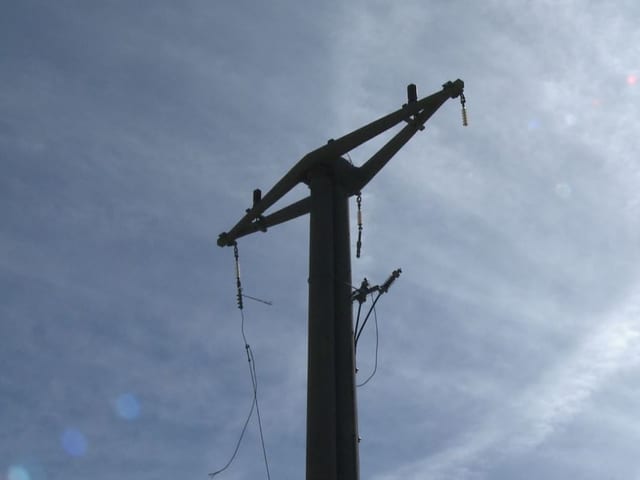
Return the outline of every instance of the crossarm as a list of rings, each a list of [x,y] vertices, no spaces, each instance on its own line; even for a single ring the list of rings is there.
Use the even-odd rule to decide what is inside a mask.
[[[252,222],[235,230],[233,237],[225,233],[221,234],[217,242],[219,246],[232,246],[235,240],[258,231],[264,231],[268,228],[296,218],[310,212],[310,197],[307,197],[281,209],[266,217],[260,217]]]
[[[306,180],[309,172],[321,165],[330,165],[350,151],[404,121],[410,122],[378,152],[359,168],[353,168],[354,178],[347,182],[354,192],[365,186],[386,164],[390,159],[416,132],[448,98],[455,98],[463,92],[464,82],[459,79],[453,82],[447,82],[441,91],[419,100],[411,101],[398,110],[376,120],[338,139],[330,141],[325,145],[307,154],[290,169],[260,200],[255,203],[229,232],[223,232],[218,239],[218,245],[223,246],[233,245],[235,239],[262,229],[267,226],[264,222],[268,219],[275,225],[296,217],[308,212],[307,199],[295,203],[267,217],[263,217],[263,213],[298,184]]]
[[[461,79],[454,82],[449,82],[443,86],[443,90],[423,99],[419,102],[424,105],[423,109],[413,117],[411,121],[365,163],[359,169],[357,182],[353,185],[353,193],[359,191],[367,185],[373,178],[387,163],[413,136],[418,130],[422,129],[427,120],[450,98],[454,98],[458,96],[463,92],[464,85]]]

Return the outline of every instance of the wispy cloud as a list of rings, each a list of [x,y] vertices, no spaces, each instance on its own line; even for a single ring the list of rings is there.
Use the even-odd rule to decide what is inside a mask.
[[[638,86],[629,76],[638,74],[638,9],[631,1],[584,6],[584,2],[441,2],[263,3],[190,1],[177,7],[161,0],[150,6],[23,2],[6,8],[2,17],[0,101],[0,300],[2,304],[0,405],[5,437],[0,443],[1,470],[11,477],[39,478],[79,474],[101,480],[124,470],[142,478],[205,475],[229,454],[251,401],[250,386],[235,304],[232,252],[215,247],[216,235],[231,226],[249,205],[253,188],[267,189],[306,152],[404,104],[406,83],[417,82],[420,96],[437,91],[444,80],[465,79],[471,127],[461,128],[459,102],[449,102],[364,192],[364,257],[354,263],[354,281],[382,282],[393,268],[403,267],[403,277],[379,306],[381,336],[379,374],[360,393],[362,477],[454,479],[488,478],[504,461],[524,465],[573,426],[584,428],[594,398],[613,412],[606,426],[591,426],[608,440],[622,429],[613,393],[621,391],[617,374],[638,369],[638,244],[640,240],[637,148]],[[245,292],[274,301],[274,306],[248,305],[247,332],[258,362],[261,405],[274,477],[298,478],[304,470],[306,339],[307,223],[304,218],[240,242]],[[229,478],[246,478],[262,473],[254,424]],[[365,338],[358,361],[365,371],[374,348]],[[571,444],[554,451],[558,466],[572,458]],[[594,456],[606,463],[614,454],[600,450]],[[623,462],[631,472],[637,459],[630,455]],[[357,164],[374,149],[354,153]]]
[[[402,478],[415,479],[419,478],[465,480],[485,477],[486,468],[512,455],[516,455],[535,448],[543,443],[559,429],[576,418],[594,395],[606,384],[609,378],[621,369],[632,368],[640,362],[640,326],[637,320],[640,313],[640,290],[637,286],[620,306],[598,320],[598,326],[591,331],[576,349],[558,360],[557,364],[513,400],[504,399],[504,404],[488,415],[476,425],[471,426],[453,442],[452,446],[436,452],[423,459],[405,466],[398,470],[383,473],[374,477],[380,480]]]

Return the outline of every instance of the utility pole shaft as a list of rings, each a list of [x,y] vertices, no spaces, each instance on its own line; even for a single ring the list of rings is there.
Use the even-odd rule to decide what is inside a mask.
[[[351,276],[348,193],[335,174],[324,166],[309,173],[309,185],[311,192],[310,223],[309,314],[307,409],[307,447],[306,480],[319,480],[334,479],[355,480],[359,479],[358,440],[355,390],[355,368],[353,342],[353,325],[351,291]]]
[[[352,301],[349,214],[349,198],[360,191],[412,137],[447,99],[461,97],[464,115],[463,81],[445,83],[442,90],[418,101],[414,84],[408,87],[408,102],[399,109],[307,154],[262,198],[260,190],[254,191],[253,206],[230,231],[219,235],[218,246],[234,246],[238,238],[310,213],[310,218],[308,345],[307,426],[306,480],[359,480],[359,464]],[[343,155],[403,121],[407,124],[374,155],[359,168],[344,159]],[[309,186],[311,195],[265,217],[262,213],[302,181]]]

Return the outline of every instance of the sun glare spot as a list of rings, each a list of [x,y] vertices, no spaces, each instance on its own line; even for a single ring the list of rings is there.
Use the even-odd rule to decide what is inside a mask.
[[[30,480],[30,476],[26,469],[21,466],[15,465],[9,467],[7,474],[7,480]]]
[[[116,410],[119,416],[127,420],[134,420],[139,416],[140,412],[140,405],[137,399],[132,393],[126,393],[119,396],[116,400],[115,404]]]
[[[558,183],[555,187],[555,191],[558,196],[564,199],[565,199],[571,196],[572,192],[571,186],[566,183]]]
[[[571,188],[568,184],[564,183],[560,183],[556,185],[556,194],[561,198],[569,198],[571,195]]]
[[[531,119],[530,121],[529,119],[528,126],[527,124],[529,130],[535,130],[539,128],[540,126],[540,122],[536,119]]]
[[[79,431],[73,428],[69,428],[64,430],[61,436],[61,440],[62,446],[66,453],[74,457],[82,456],[87,452],[87,441],[84,435]]]
[[[634,85],[636,84],[638,80],[638,76],[634,74],[629,74],[627,77],[627,84],[630,85]]]
[[[574,126],[577,120],[574,114],[573,114],[570,113],[565,115],[565,124],[568,126]]]

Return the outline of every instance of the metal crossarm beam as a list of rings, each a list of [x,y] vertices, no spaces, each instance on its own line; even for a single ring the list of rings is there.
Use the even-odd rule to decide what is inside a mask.
[[[443,86],[443,90],[424,99],[417,102],[418,103],[423,102],[427,105],[415,115],[411,121],[397,134],[366,162],[359,169],[359,183],[354,186],[353,194],[359,191],[371,181],[375,176],[388,162],[413,136],[417,131],[421,130],[430,117],[450,98],[455,98],[461,94],[465,84],[459,79],[454,82],[449,82]]]
[[[260,217],[248,224],[240,226],[236,229],[232,241],[229,234],[222,233],[218,240],[218,245],[223,246],[231,246],[236,239],[249,235],[258,231],[264,231],[268,228],[296,218],[310,212],[310,197],[307,197],[281,209],[266,217]]]
[[[232,246],[236,239],[267,227],[281,223],[309,212],[307,199],[295,203],[267,217],[263,217],[264,212],[301,182],[308,182],[310,172],[322,165],[327,165],[332,169],[341,168],[341,181],[351,196],[363,188],[409,140],[440,107],[448,98],[455,98],[462,94],[464,87],[463,80],[458,80],[444,84],[442,90],[422,99],[410,102],[401,108],[327,144],[307,154],[283,176],[269,192],[251,208],[229,232],[223,232],[217,242],[219,246]],[[409,123],[361,167],[348,167],[342,162],[334,162],[347,153],[380,134],[403,122]]]

